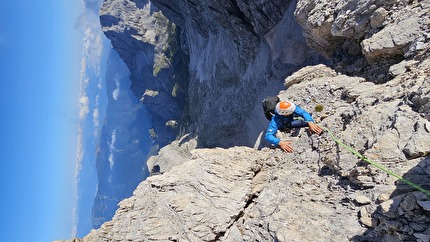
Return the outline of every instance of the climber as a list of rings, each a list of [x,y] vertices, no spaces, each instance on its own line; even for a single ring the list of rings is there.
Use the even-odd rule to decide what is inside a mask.
[[[274,114],[269,124],[265,137],[265,139],[275,145],[279,146],[283,151],[291,153],[293,149],[291,145],[292,141],[282,141],[276,137],[276,133],[278,129],[293,128],[309,127],[310,132],[320,135],[324,131],[320,127],[315,124],[313,119],[311,115],[306,111],[293,103],[289,101],[282,101],[277,103]],[[303,118],[304,120],[294,118],[298,116]]]

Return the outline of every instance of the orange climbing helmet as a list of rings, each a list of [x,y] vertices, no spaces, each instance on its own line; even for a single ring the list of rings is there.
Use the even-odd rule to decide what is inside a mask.
[[[287,116],[293,114],[296,108],[296,105],[293,103],[289,101],[280,101],[276,106],[276,112],[280,115]]]

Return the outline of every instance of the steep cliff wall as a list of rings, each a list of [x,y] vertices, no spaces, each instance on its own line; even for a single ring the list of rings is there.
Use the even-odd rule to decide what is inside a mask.
[[[133,82],[132,87],[136,95],[148,105],[157,128],[156,132],[159,137],[164,137],[166,128],[156,118],[163,117],[165,121],[170,119],[177,120],[181,113],[185,94],[187,100],[180,124],[186,132],[195,132],[198,136],[199,146],[218,146],[227,147],[238,144],[252,145],[258,135],[263,122],[254,103],[266,95],[276,93],[282,85],[282,78],[305,64],[320,63],[319,55],[307,47],[299,26],[293,18],[295,1],[274,1],[254,2],[249,4],[239,1],[212,2],[208,1],[151,1],[123,1],[105,1],[101,11],[101,21],[104,31],[114,47],[129,66]],[[174,49],[177,53],[163,70],[171,75],[157,76],[159,65],[156,59],[166,59],[162,48]],[[163,17],[152,4],[158,7],[176,26],[170,23],[163,27],[159,23]],[[169,94],[175,85],[179,85],[180,97],[174,98]],[[172,36],[178,33],[180,44],[170,47]],[[173,66],[180,60],[186,60],[189,67]],[[184,58],[178,47],[186,54]],[[175,81],[165,81],[175,77]],[[187,79],[182,78],[188,75]]]
[[[189,119],[198,136],[188,134],[160,150],[159,155],[150,159],[148,165],[153,175],[140,184],[132,197],[123,201],[113,219],[85,237],[84,241],[140,240],[173,241],[430,241],[430,198],[391,176],[362,161],[335,143],[326,132],[322,136],[309,135],[305,129],[278,134],[280,138],[292,140],[295,153],[287,154],[277,149],[263,148],[259,150],[243,147],[200,149],[196,147],[218,145],[225,146],[247,141],[254,141],[264,119],[261,109],[259,94],[272,91],[278,86],[274,80],[287,75],[299,64],[290,61],[303,56],[303,64],[313,56],[300,37],[290,34],[300,32],[294,21],[287,17],[295,15],[303,29],[308,44],[333,61],[334,66],[316,65],[300,69],[285,80],[288,89],[280,90],[279,97],[291,99],[312,113],[319,125],[329,128],[345,143],[396,173],[430,190],[430,77],[430,39],[428,28],[430,1],[300,1],[296,2],[258,1],[222,1],[218,2],[170,1],[156,0],[155,4],[173,21],[181,27],[184,47],[189,56],[189,101],[194,104]],[[237,92],[241,94],[239,104],[234,103]],[[270,11],[274,11],[274,21],[268,21]],[[294,46],[287,47],[295,38],[299,38]],[[287,28],[288,23],[296,27]]]
[[[199,7],[187,2],[181,3],[182,15],[185,22],[172,13],[168,16],[178,24],[171,23],[150,1],[108,0],[103,2],[100,14],[102,29],[130,70],[131,89],[135,96],[145,105],[150,123],[149,134],[152,139],[150,153],[154,154],[162,147],[175,139],[179,131],[181,134],[190,132],[197,136],[199,146],[220,146],[227,147],[236,144],[253,145],[265,124],[260,114],[260,106],[252,100],[260,99],[267,94],[275,94],[282,85],[282,77],[305,63],[312,63],[312,56],[318,56],[306,46],[299,27],[293,18],[294,2],[269,2],[262,4],[240,5],[241,10],[233,3],[225,5],[211,3],[206,12],[201,12]],[[127,194],[136,184],[131,182],[116,192],[112,191],[114,185],[107,182],[111,176],[103,169],[98,169],[99,187],[93,209],[93,224],[97,228],[111,216],[117,200],[125,195],[114,196],[115,193]],[[108,155],[99,153],[98,164],[103,168],[109,167]],[[149,147],[143,149],[142,156],[147,154]],[[138,165],[144,161],[128,161]],[[246,12],[247,18],[241,15],[242,10]],[[292,55],[292,49],[300,50]],[[241,97],[241,102],[232,101]],[[186,14],[188,10],[193,12],[192,15]],[[164,10],[167,5],[160,5]]]
[[[258,150],[245,147],[234,147],[227,149],[196,149],[197,140],[186,136],[161,149],[160,154],[148,162],[148,167],[161,166],[160,170],[141,183],[130,198],[122,201],[112,221],[107,222],[98,230],[93,230],[83,241],[303,241],[427,241],[430,237],[430,198],[406,184],[363,162],[332,140],[327,132],[320,136],[308,134],[306,129],[277,134],[280,138],[291,140],[295,149],[294,153],[288,154],[276,149],[265,148]],[[420,88],[429,86],[430,60],[426,58],[410,66],[408,70],[399,71],[397,76],[384,84],[367,83],[364,78],[342,75],[323,65],[305,67],[288,78],[285,82],[291,87],[279,94],[281,98],[294,94],[296,103],[313,113],[319,125],[330,128],[338,138],[380,164],[429,190],[430,174],[429,122],[423,113],[415,112],[408,95]],[[319,111],[315,111],[316,105],[322,105]]]
[[[281,80],[293,71],[306,64],[319,63],[319,55],[307,47],[300,28],[293,17],[296,2],[275,0],[269,1],[192,1],[188,0],[176,1],[156,0],[152,2],[160,8],[167,17],[173,21],[181,28],[183,45],[186,49],[189,56],[189,87],[188,91],[190,131],[196,131],[199,145],[206,147],[218,146],[223,147],[229,147],[233,145],[253,145],[264,123],[259,113],[255,100],[260,100],[266,95],[275,94],[282,84]]]

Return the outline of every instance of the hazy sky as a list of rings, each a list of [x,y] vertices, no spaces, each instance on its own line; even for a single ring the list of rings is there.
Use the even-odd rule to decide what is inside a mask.
[[[0,11],[0,62],[1,87],[0,100],[1,110],[0,127],[2,156],[1,161],[0,178],[2,190],[0,202],[1,216],[1,241],[51,241],[57,239],[69,239],[73,232],[73,226],[75,213],[73,209],[76,205],[76,183],[80,148],[79,144],[80,122],[89,115],[95,127],[98,113],[94,105],[89,110],[89,101],[85,89],[85,83],[88,79],[85,74],[88,68],[92,68],[96,76],[100,68],[97,62],[101,51],[97,45],[100,37],[92,35],[92,27],[85,23],[87,19],[83,1],[77,0],[12,0],[3,2]]]

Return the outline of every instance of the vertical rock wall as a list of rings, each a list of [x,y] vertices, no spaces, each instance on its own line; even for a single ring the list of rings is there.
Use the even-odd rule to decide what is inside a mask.
[[[246,148],[239,148],[189,151],[198,146],[228,146],[252,143],[262,125],[266,125],[258,100],[281,87],[277,80],[303,65],[320,61],[319,57],[306,46],[299,27],[292,17],[297,18],[304,31],[307,44],[337,64],[337,71],[361,76],[350,77],[323,66],[304,68],[286,80],[288,89],[279,93],[280,98],[291,99],[313,113],[318,124],[333,129],[340,139],[363,154],[428,189],[429,173],[428,159],[429,122],[429,17],[430,1],[304,1],[272,1],[205,1],[179,0],[175,1],[153,0],[154,4],[172,21],[176,23],[180,31],[180,47],[188,57],[188,83],[186,112],[181,125],[196,133],[167,147],[149,165],[162,167],[151,178],[141,184],[132,198],[123,201],[113,220],[90,234],[85,240],[152,240],[229,241],[269,240],[282,241],[318,240],[387,241],[428,241],[430,236],[428,198],[361,161],[335,144],[327,134],[320,137],[309,136],[304,132],[279,134],[294,141],[296,153],[287,155],[279,151],[266,149],[260,152]],[[144,1],[134,2],[139,9],[146,7]],[[158,94],[152,88],[146,95]],[[316,105],[321,105],[323,110],[317,111]],[[243,188],[232,187],[232,182]]]
[[[239,144],[252,146],[265,122],[259,115],[261,107],[259,102],[265,95],[274,94],[282,85],[282,79],[291,72],[306,64],[321,62],[319,55],[307,47],[300,29],[293,17],[296,1],[223,1],[219,2],[207,1],[151,1],[105,1],[101,13],[101,21],[103,30],[130,68],[133,82],[132,89],[147,105],[154,119],[161,117],[165,120],[176,119],[183,114],[180,124],[185,132],[194,132],[198,137],[199,146],[218,146],[225,147]],[[152,3],[177,26],[175,30],[180,40],[178,52],[183,51],[186,55],[176,61],[163,62],[167,53],[158,51],[170,41],[162,41],[162,34],[157,35],[154,31],[160,31],[158,16]],[[170,91],[175,88],[178,82],[180,93],[179,98],[172,98]],[[154,132],[160,137],[164,137],[163,130],[162,123]],[[163,67],[165,78],[160,78],[159,66]],[[177,65],[181,60],[187,61],[188,67]],[[165,81],[170,78],[178,81]],[[173,69],[164,68],[167,65]],[[188,75],[187,79],[181,78]]]
[[[279,88],[275,80],[286,75],[299,66],[317,60],[305,45],[298,26],[292,19],[293,13],[305,31],[306,42],[339,65],[337,70],[321,65],[303,68],[286,79],[287,89],[278,93],[282,99],[291,99],[312,113],[318,125],[329,128],[345,143],[380,164],[429,190],[430,170],[429,152],[430,126],[430,74],[428,22],[430,1],[379,1],[375,0],[345,1],[311,1],[299,0],[294,11],[295,2],[259,1],[221,1],[217,2],[180,0],[172,1],[154,0],[155,4],[180,27],[181,49],[189,56],[189,81],[187,118],[190,129],[197,132],[198,136],[188,135],[163,148],[159,155],[149,160],[148,166],[157,168],[148,179],[140,184],[131,198],[122,201],[113,219],[85,237],[83,241],[141,240],[168,241],[381,241],[430,241],[430,216],[429,197],[362,161],[335,143],[326,132],[322,136],[308,135],[305,129],[278,133],[279,137],[293,141],[295,152],[287,155],[278,149],[257,150],[244,147],[234,147],[227,149],[195,149],[199,145],[211,146],[216,145],[225,146],[249,142],[264,120],[258,97]],[[147,1],[135,1],[133,6],[138,9],[145,8]],[[349,76],[336,71],[355,73],[361,77]],[[157,94],[156,90],[150,90],[147,94]]]

